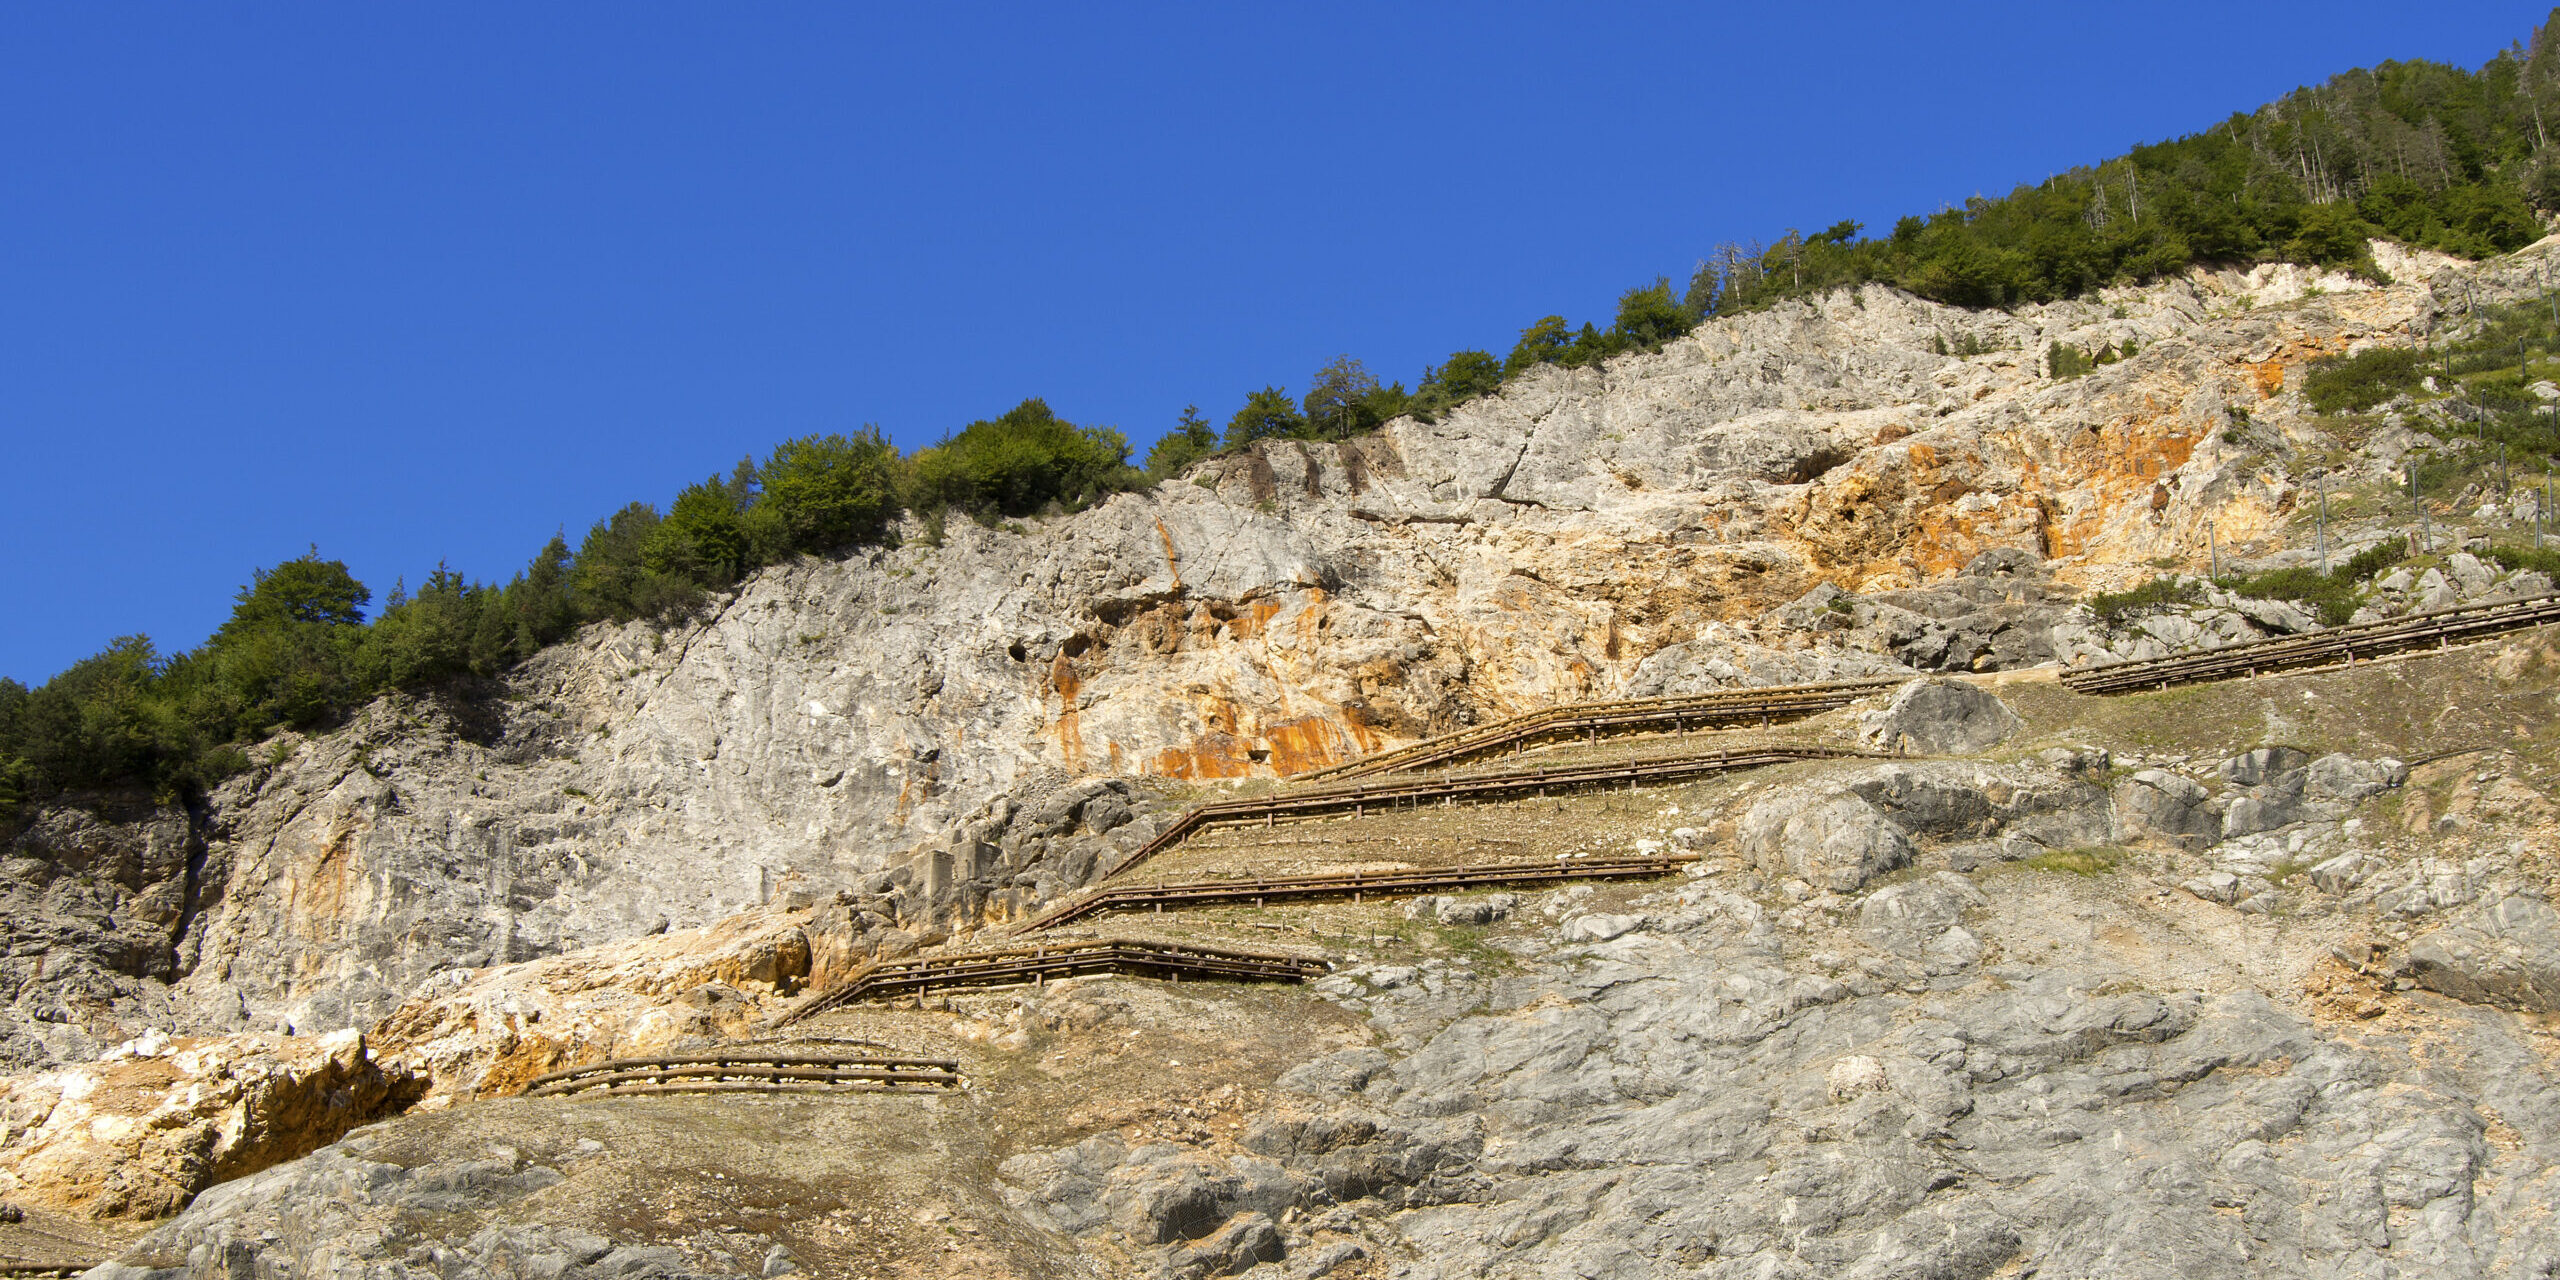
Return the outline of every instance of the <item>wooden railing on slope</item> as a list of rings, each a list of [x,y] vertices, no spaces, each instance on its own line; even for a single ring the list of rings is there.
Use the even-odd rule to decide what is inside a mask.
[[[616,1094],[732,1092],[932,1090],[958,1087],[960,1079],[957,1061],[856,1055],[805,1050],[732,1048],[655,1057],[613,1059],[552,1072],[528,1081],[519,1096],[550,1097],[597,1091]]]
[[[2065,672],[2059,681],[2074,691],[2090,694],[2121,693],[2342,663],[2484,638],[2493,635],[2560,622],[2560,594],[2525,599],[2459,606],[2400,618],[2248,643],[2203,652],[2111,664]]]
[[[1365,816],[1368,810],[1407,807],[1432,799],[1449,803],[1500,800],[1627,783],[1631,786],[1682,780],[1728,771],[1803,760],[1871,757],[1869,753],[1813,747],[1763,747],[1726,751],[1691,753],[1639,761],[1588,763],[1454,777],[1444,776],[1368,783],[1215,802],[1195,807],[1143,846],[1106,878],[1117,877],[1207,828],[1260,822],[1265,825],[1340,815]]]
[[[1046,945],[876,962],[857,970],[846,982],[775,1021],[777,1029],[849,1003],[957,988],[1035,985],[1054,978],[1105,973],[1164,979],[1300,982],[1324,972],[1324,962],[1308,956],[1218,948],[1141,939],[1121,939]]]
[[[1517,751],[1537,742],[1621,734],[1772,724],[1817,715],[1914,678],[1899,676],[1809,684],[1725,690],[1705,694],[1574,704],[1549,708],[1427,738],[1409,745],[1326,768],[1290,775],[1293,782],[1340,780],[1451,764],[1503,750]]]
[[[1543,883],[1567,880],[1646,878],[1670,874],[1699,859],[1695,854],[1608,859],[1561,858],[1553,862],[1477,865],[1458,868],[1384,872],[1349,872],[1290,877],[1172,883],[1108,889],[1063,905],[1017,928],[1018,934],[1044,930],[1114,910],[1209,905],[1232,903],[1320,899]]]

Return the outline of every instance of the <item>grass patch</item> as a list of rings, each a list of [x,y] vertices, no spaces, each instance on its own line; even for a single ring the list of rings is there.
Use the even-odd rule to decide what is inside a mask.
[[[2023,861],[2020,865],[2032,870],[2066,873],[2083,876],[2095,876],[2114,872],[2126,856],[2124,850],[2108,847],[2085,847],[2066,850],[2050,850]]]

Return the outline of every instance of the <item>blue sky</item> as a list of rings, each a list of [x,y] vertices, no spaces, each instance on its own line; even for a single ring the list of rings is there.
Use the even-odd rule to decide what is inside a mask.
[[[629,499],[653,500],[787,437],[876,423],[909,448],[1037,394],[1073,421],[1117,425],[1142,449],[1190,402],[1222,421],[1252,387],[1291,386],[1339,352],[1406,382],[1455,348],[1503,349],[1545,313],[1605,320],[1618,292],[1664,273],[1680,279],[1714,243],[1928,210],[2204,125],[2335,71],[2396,56],[2478,65],[2544,16],[2530,5],[2319,4],[1470,6],[230,5],[13,6],[0,21],[0,444],[10,482],[0,512],[0,673],[32,683],[126,632],[185,649],[218,625],[250,571],[318,545],[382,593],[444,562],[480,578],[512,574],[556,528],[571,535]]]

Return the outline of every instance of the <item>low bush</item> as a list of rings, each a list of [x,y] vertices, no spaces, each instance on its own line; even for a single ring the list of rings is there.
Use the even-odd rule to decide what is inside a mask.
[[[2097,593],[2087,602],[2099,621],[2110,627],[2120,627],[2133,620],[2179,604],[2191,603],[2202,598],[2203,585],[2200,580],[2184,577],[2155,578],[2125,592]]]

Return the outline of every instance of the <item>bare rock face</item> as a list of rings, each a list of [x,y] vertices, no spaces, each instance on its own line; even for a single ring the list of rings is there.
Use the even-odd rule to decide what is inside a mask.
[[[0,1067],[16,1068],[87,1059],[122,1038],[121,1028],[169,1018],[166,985],[184,971],[181,946],[192,922],[200,844],[188,813],[138,797],[105,795],[44,810],[7,841],[0,865],[0,919],[5,919],[9,945],[1,958]]]
[[[1767,875],[1798,878],[1829,892],[1853,892],[1878,876],[1909,865],[1923,847],[1956,849],[2009,848],[2015,857],[2043,847],[2068,847],[2111,840],[2117,827],[2109,795],[2076,773],[2042,766],[1990,766],[1957,762],[1912,762],[1850,770],[1809,783],[1779,785],[1749,806],[1735,825],[1736,851]]]
[[[2210,794],[2201,784],[2162,769],[2141,769],[2117,788],[2115,798],[2129,833],[2140,835],[2148,834],[2187,847],[2200,849],[2220,841],[2223,832],[2221,811],[2212,804]]]
[[[1886,706],[1866,719],[1862,734],[1871,744],[1891,750],[1920,754],[1973,754],[1988,750],[2024,727],[2024,722],[1992,692],[1961,680],[1916,680],[1898,689]]]
[[[1741,849],[1767,872],[1792,876],[1838,891],[1852,891],[1874,877],[1910,864],[1914,849],[1907,837],[1874,806],[1855,794],[1835,793],[1814,801],[1784,792],[1755,804],[1741,820]]]
[[[1626,693],[2075,660],[2072,597],[2191,559],[2207,517],[2224,542],[2280,542],[2297,493],[2290,473],[2223,437],[2237,407],[2272,429],[2320,430],[2284,386],[2284,369],[2357,343],[2400,341],[2437,307],[2425,267],[2391,288],[2213,272],[2116,295],[1984,314],[1948,309],[1872,286],[1718,321],[1654,354],[1536,373],[1433,424],[1404,419],[1359,442],[1267,442],[1164,485],[1027,527],[950,526],[946,539],[774,566],[672,626],[597,626],[527,663],[491,703],[387,698],[335,733],[270,742],[194,816],[192,843],[171,831],[110,907],[44,881],[60,904],[10,919],[12,955],[32,955],[62,920],[85,919],[90,978],[19,976],[18,1061],[78,1056],[150,1022],[140,1006],[164,991],[172,1026],[307,1033],[368,1024],[450,977],[760,909],[791,883],[880,905],[882,943],[1007,919],[1110,865],[1160,789],[1287,774],[1505,714]],[[989,842],[970,828],[1096,778],[1123,787],[1070,832]],[[2048,344],[2138,341],[2142,355],[2061,383],[2041,368]],[[2528,290],[2534,259],[2481,272],[2493,297]],[[1857,866],[1892,862],[1888,840],[1855,855]]]
[[[377,1062],[361,1034],[351,1030],[310,1039],[251,1036],[199,1041],[148,1037],[129,1043],[99,1062],[8,1079],[0,1097],[0,1196],[82,1217],[149,1220],[173,1214],[206,1186],[247,1175],[332,1143],[351,1128],[401,1110],[426,1091],[425,1077]]]
[[[2538,897],[2513,896],[2468,912],[2443,927],[2418,938],[2409,948],[2411,975],[2423,986],[2464,1001],[2538,1013],[2560,1012],[2560,914]]]

